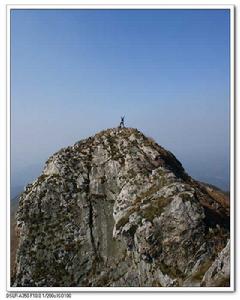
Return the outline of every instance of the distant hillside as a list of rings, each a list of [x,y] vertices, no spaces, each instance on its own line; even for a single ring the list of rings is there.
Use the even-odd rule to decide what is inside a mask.
[[[16,267],[15,262],[16,252],[18,244],[18,237],[16,229],[16,214],[18,207],[19,203],[20,193],[19,196],[15,197],[16,198],[11,199],[10,206],[10,227],[11,253],[10,259],[11,263],[11,277],[13,277],[16,271],[15,268]]]
[[[23,191],[24,190],[24,186],[23,185],[19,185],[17,186],[11,186],[11,196],[10,194],[11,200],[12,200],[16,199]]]

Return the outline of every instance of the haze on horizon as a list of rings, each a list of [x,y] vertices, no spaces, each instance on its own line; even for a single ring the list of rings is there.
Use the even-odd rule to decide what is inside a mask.
[[[215,185],[225,190],[229,190],[229,166],[230,78],[230,11],[226,9],[166,10],[35,10],[13,9],[11,13],[11,189],[25,185],[39,175],[47,158],[63,147],[70,145],[103,129],[118,126],[121,115],[126,115],[126,126],[140,129],[145,134],[155,139],[160,145],[169,150],[180,160],[186,170],[192,177]]]

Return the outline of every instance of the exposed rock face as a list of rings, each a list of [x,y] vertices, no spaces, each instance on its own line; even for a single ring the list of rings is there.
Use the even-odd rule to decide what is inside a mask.
[[[229,263],[229,256],[217,257],[218,253],[224,248],[229,237],[229,206],[221,204],[220,197],[214,197],[205,186],[195,181],[186,174],[180,162],[169,152],[135,129],[125,128],[121,129],[109,129],[56,153],[47,161],[42,175],[34,182],[27,186],[21,197],[17,217],[19,243],[16,260],[16,274],[13,282],[15,286],[130,286],[180,286],[221,285],[223,281],[214,277],[212,269],[218,263],[214,260],[224,260],[223,275],[229,277],[229,273],[225,269],[225,264]]]
[[[220,253],[216,259],[208,270],[205,274],[202,281],[201,285],[204,286],[229,286],[230,282],[229,283],[230,275],[230,241],[229,241],[226,246]]]

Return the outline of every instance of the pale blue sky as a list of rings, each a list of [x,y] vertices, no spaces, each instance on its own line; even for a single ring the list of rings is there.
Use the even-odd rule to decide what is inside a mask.
[[[125,114],[127,126],[137,128],[147,135],[152,137],[161,145],[174,153],[181,162],[189,174],[196,178],[219,186],[224,189],[229,189],[229,115],[230,101],[229,72],[230,56],[229,52],[230,38],[230,10],[19,10],[13,9],[11,14],[11,121],[12,187],[22,185],[34,179],[40,172],[44,163],[51,154],[66,146],[106,128],[117,126],[121,115]]]

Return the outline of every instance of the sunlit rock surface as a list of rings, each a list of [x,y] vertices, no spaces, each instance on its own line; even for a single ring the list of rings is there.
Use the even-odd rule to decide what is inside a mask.
[[[216,198],[212,189],[192,179],[184,170],[181,164],[173,155],[137,130],[129,128],[105,130],[70,147],[64,148],[49,158],[42,174],[36,181],[28,185],[20,200],[17,215],[17,229],[19,240],[15,265],[16,271],[12,279],[12,286],[63,286],[70,287],[79,286],[130,287],[223,286],[229,285],[229,254],[224,250],[229,238],[229,204],[219,190]]]

